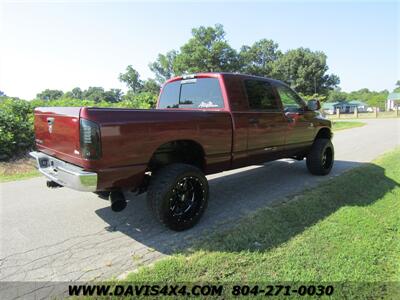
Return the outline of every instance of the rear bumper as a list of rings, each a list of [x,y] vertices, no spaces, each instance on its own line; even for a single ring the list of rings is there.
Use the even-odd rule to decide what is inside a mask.
[[[30,152],[30,156],[36,159],[37,163],[37,167],[40,172],[49,179],[63,186],[80,191],[92,192],[97,190],[97,185],[98,177],[97,173],[85,171],[81,168],[48,155],[41,152]]]

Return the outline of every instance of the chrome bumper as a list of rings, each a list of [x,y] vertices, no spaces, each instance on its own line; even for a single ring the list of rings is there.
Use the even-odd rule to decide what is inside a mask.
[[[89,172],[85,171],[81,168],[76,166],[53,157],[40,152],[30,152],[30,156],[36,159],[37,163],[37,167],[40,172],[49,179],[63,186],[80,191],[86,191],[91,192],[96,191],[97,185],[97,173]]]

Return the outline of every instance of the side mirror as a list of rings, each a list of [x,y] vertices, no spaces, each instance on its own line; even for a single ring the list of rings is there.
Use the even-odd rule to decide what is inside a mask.
[[[319,110],[321,107],[319,100],[309,100],[307,103],[307,109],[313,111]]]

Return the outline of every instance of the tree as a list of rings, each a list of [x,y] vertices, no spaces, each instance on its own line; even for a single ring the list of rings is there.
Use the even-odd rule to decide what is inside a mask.
[[[192,29],[192,38],[180,48],[180,52],[175,58],[173,64],[173,70],[178,75],[185,73],[206,72],[237,71],[238,69],[238,59],[236,51],[230,46],[225,38],[225,33],[222,25],[218,24],[213,27],[206,27],[202,26]]]
[[[84,99],[92,100],[96,102],[100,102],[105,100],[104,93],[104,88],[100,87],[90,87],[86,90],[82,92],[84,93],[82,95]]]
[[[83,93],[81,89],[82,88],[76,87],[73,90],[72,88],[71,95],[72,93],[72,98],[77,99],[83,99]]]
[[[131,90],[135,93],[139,92],[142,87],[143,84],[141,80],[140,81],[140,76],[138,72],[130,65],[126,68],[126,73],[120,73],[119,78],[120,81],[125,83],[128,87]]]
[[[343,101],[347,100],[347,98],[348,96],[346,92],[341,91],[340,87],[335,89],[329,92],[328,98],[327,101],[330,102],[334,102]]]
[[[113,88],[108,91],[104,92],[103,99],[108,102],[115,103],[120,102],[122,99],[123,94],[121,90],[122,89],[115,89]]]
[[[371,91],[366,88],[364,88],[359,90],[348,93],[348,95],[347,99],[350,100],[359,100],[364,102],[368,104],[369,106],[374,107],[378,107],[382,109],[384,109],[386,100],[389,93],[387,90],[379,91],[381,92],[375,91]]]
[[[82,90],[78,87],[76,87],[70,91],[66,92],[63,96],[63,98],[64,98],[81,99],[82,101],[83,97],[83,93]]]
[[[327,96],[325,95],[315,94],[311,95],[307,95],[300,93],[299,94],[303,100],[307,101],[312,100],[317,100],[321,102],[325,102],[327,100]]]
[[[155,73],[156,79],[159,84],[161,84],[175,75],[174,68],[173,70],[174,66],[175,59],[178,54],[179,53],[175,50],[171,50],[164,55],[163,54],[159,54],[155,62],[149,64],[149,67],[152,72]]]
[[[400,93],[400,80],[397,80],[396,85],[395,83],[396,87],[393,91],[393,92]]]
[[[154,94],[158,96],[158,95],[160,91],[160,86],[157,82],[157,81],[153,79],[149,79],[145,81],[144,82],[142,88],[140,91],[143,92],[148,92]]]
[[[271,76],[273,64],[282,54],[280,50],[278,50],[278,44],[271,40],[265,39],[256,42],[251,46],[242,46],[239,54],[239,58],[241,67],[241,72],[248,74],[270,77]]]
[[[0,97],[4,96],[5,98],[6,96],[6,94],[2,91],[0,89]]]
[[[54,100],[58,99],[62,97],[64,93],[60,90],[55,90],[47,89],[39,93],[38,93],[36,97],[39,99],[44,100]]]
[[[272,71],[273,77],[284,81],[294,87],[297,91],[307,95],[318,94],[326,95],[328,91],[334,89],[340,82],[338,76],[331,74],[326,74],[328,67],[326,61],[327,57],[323,52],[319,51],[314,52],[307,48],[299,48],[297,49],[289,50],[278,58],[273,64],[273,69]]]

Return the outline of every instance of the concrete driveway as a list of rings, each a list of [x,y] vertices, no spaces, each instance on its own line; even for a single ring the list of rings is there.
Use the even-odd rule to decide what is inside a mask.
[[[177,233],[167,230],[156,222],[148,210],[144,195],[137,197],[127,195],[130,201],[126,210],[120,213],[113,212],[109,209],[108,202],[90,193],[83,193],[64,188],[51,190],[45,186],[45,179],[41,177],[28,180],[0,184],[1,193],[0,232],[0,281],[59,281],[105,279],[119,275],[140,265],[149,263],[163,256],[168,255],[188,244],[192,240],[225,226],[229,226],[236,223],[238,218],[272,202],[297,193],[339,174],[348,169],[370,161],[382,153],[400,145],[400,119],[395,119],[365,120],[369,124],[364,127],[335,132],[334,143],[336,150],[336,163],[331,174],[326,177],[316,177],[308,174],[304,161],[283,160],[209,176],[211,196],[208,209],[200,223],[194,228],[185,232]]]

